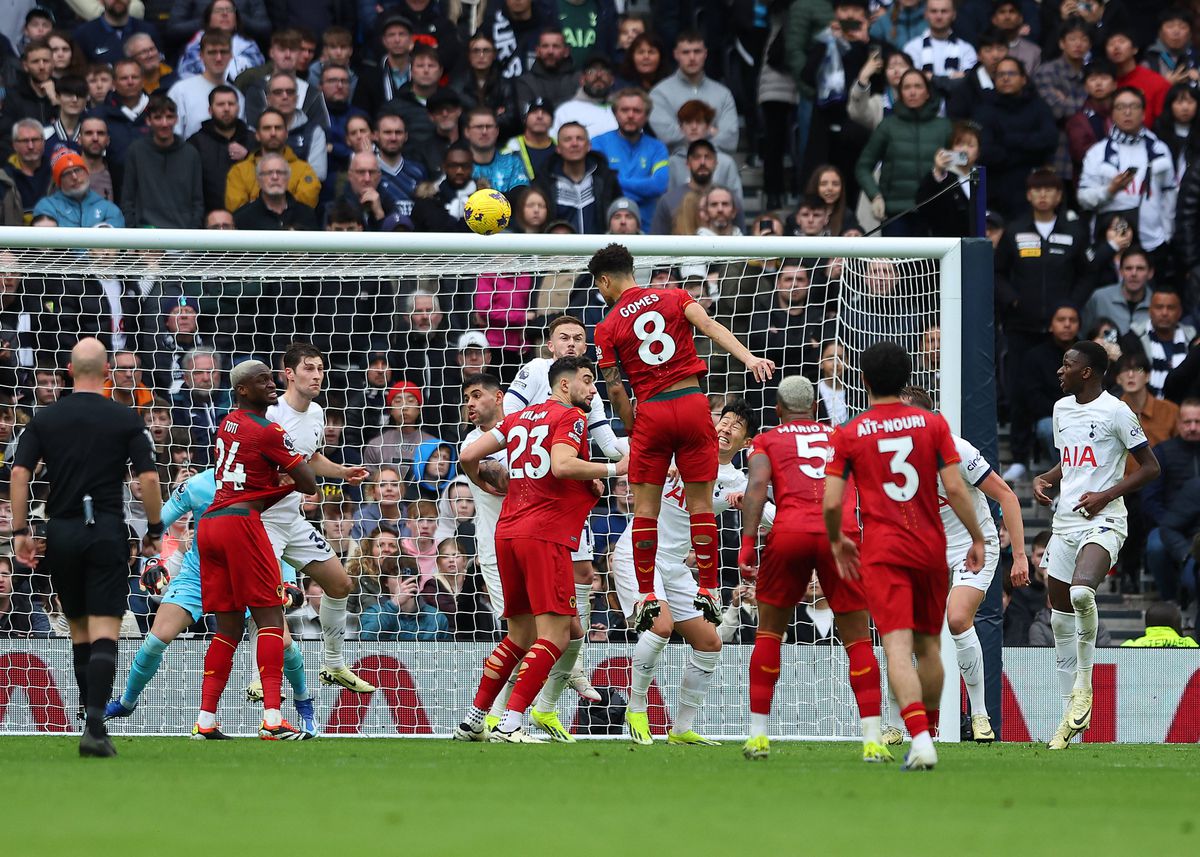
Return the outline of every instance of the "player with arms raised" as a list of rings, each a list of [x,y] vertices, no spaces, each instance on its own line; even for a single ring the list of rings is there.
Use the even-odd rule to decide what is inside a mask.
[[[323,536],[305,519],[301,511],[301,494],[293,492],[263,512],[263,521],[276,553],[306,577],[316,580],[323,589],[319,612],[324,644],[324,665],[318,674],[322,684],[343,687],[357,693],[372,693],[377,688],[360,678],[344,663],[343,645],[346,634],[347,600],[352,588],[349,576]],[[293,343],[284,352],[283,363],[287,389],[267,411],[267,417],[281,426],[318,477],[344,480],[351,485],[359,485],[370,473],[365,468],[343,466],[330,461],[319,451],[324,443],[325,420],[322,407],[314,401],[321,393],[325,371],[323,355],[309,343]]]
[[[1059,464],[1033,481],[1034,494],[1039,503],[1049,506],[1052,486],[1060,483],[1060,496],[1052,523],[1052,536],[1040,563],[1046,568],[1058,673],[1066,711],[1048,747],[1052,750],[1066,749],[1071,740],[1089,727],[1092,709],[1092,670],[1098,623],[1095,590],[1115,563],[1128,532],[1127,511],[1123,498],[1157,479],[1160,469],[1136,415],[1121,401],[1105,391],[1104,380],[1109,358],[1101,345],[1086,341],[1077,343],[1065,352],[1058,375],[1065,397],[1056,402],[1053,412],[1053,438],[1060,457]],[[1131,452],[1140,467],[1126,475],[1126,459]]]
[[[903,764],[903,770],[932,769],[938,760],[930,732],[930,719],[936,723],[943,680],[939,637],[945,615],[949,586],[945,534],[939,513],[938,480],[939,474],[949,503],[972,537],[965,564],[969,573],[981,570],[984,558],[983,535],[957,466],[959,460],[949,428],[942,416],[903,404],[899,397],[911,374],[911,359],[905,348],[888,340],[871,346],[862,353],[860,366],[870,403],[869,409],[842,427],[832,438],[833,453],[827,466],[823,511],[828,538],[842,577],[863,580],[870,612],[883,639],[890,684],[913,742]],[[859,495],[863,529],[861,558],[857,544],[843,532],[843,504],[847,481],[853,476]]]
[[[813,420],[815,393],[812,383],[801,375],[784,378],[778,387],[776,409],[782,424],[754,438],[749,463],[749,485],[742,503],[743,537],[738,561],[744,580],[756,580],[759,622],[749,669],[751,720],[751,733],[742,750],[747,759],[760,759],[769,756],[767,725],[780,668],[782,640],[815,571],[834,615],[837,629],[849,659],[849,680],[860,711],[864,762],[891,762],[892,756],[882,742],[880,672],[871,641],[866,596],[860,581],[840,578],[825,532],[822,510],[826,464],[834,429]],[[778,510],[759,566],[756,558],[758,532],[770,485]],[[861,540],[851,491],[847,491],[847,509],[841,521],[842,533],[856,543]]]
[[[630,478],[635,512],[631,525],[635,571],[640,598],[634,610],[634,627],[638,632],[648,629],[661,610],[653,589],[662,489],[673,460],[683,482],[700,585],[694,604],[713,625],[720,622],[717,558],[718,532],[711,497],[718,467],[717,441],[708,403],[699,382],[708,369],[695,350],[694,337],[698,331],[740,361],[758,382],[771,378],[776,367],[772,361],[752,355],[727,328],[711,318],[686,290],[640,287],[633,278],[633,257],[623,245],[611,244],[597,252],[587,265],[599,292],[612,309],[594,330],[598,361],[612,406],[630,434]],[[630,381],[637,404],[636,414],[623,386],[621,367]]]
[[[244,617],[247,607],[258,627],[256,656],[263,689],[264,718],[258,734],[265,740],[301,740],[305,735],[282,719],[280,710],[284,649],[283,588],[278,560],[262,521],[263,510],[295,490],[307,495],[318,491],[313,471],[295,448],[285,430],[265,417],[267,408],[279,398],[268,366],[260,361],[250,360],[237,364],[229,374],[238,407],[221,420],[215,444],[216,494],[196,529],[200,553],[201,589],[204,612],[214,612],[218,630],[205,655],[201,706],[193,737],[207,737],[205,733],[217,728],[216,713],[232,667],[232,659],[244,631]]]
[[[672,744],[716,745],[714,741],[697,734],[691,727],[702,706],[720,658],[721,639],[713,625],[704,619],[694,603],[699,587],[686,561],[690,548],[690,525],[683,486],[678,477],[670,476],[664,486],[661,519],[661,539],[656,561],[654,589],[663,595],[661,611],[650,628],[640,635],[632,655],[631,694],[625,717],[629,736],[635,744],[652,745],[648,716],[648,690],[673,630],[679,632],[691,649],[679,689],[679,705],[666,743]],[[731,461],[742,450],[754,428],[754,417],[744,401],[737,401],[725,406],[715,427],[719,451],[719,465],[713,500],[714,515],[739,506],[747,484],[745,475]],[[633,559],[631,530],[626,529],[618,539],[610,567],[623,612],[631,618],[639,594]],[[768,525],[775,511],[768,503]],[[540,697],[532,716],[537,723]]]
[[[945,499],[945,492],[939,481],[940,513],[947,540],[947,562],[953,575],[947,608],[947,623],[955,644],[958,666],[970,700],[972,737],[977,743],[991,743],[996,739],[986,707],[983,651],[974,625],[975,615],[993,580],[1000,556],[999,534],[988,504],[988,497],[996,501],[1008,526],[1012,548],[1011,582],[1015,586],[1025,586],[1029,579],[1028,559],[1025,552],[1025,536],[1019,499],[1005,481],[992,468],[979,450],[962,437],[951,435],[960,460],[958,466],[984,536],[985,550],[984,567],[977,573],[967,572],[964,561],[971,545],[971,537]],[[935,409],[929,393],[920,386],[905,387],[900,398],[905,404],[931,411]],[[894,726],[885,731],[885,742],[897,744],[902,740],[902,733]]]
[[[477,481],[479,462],[503,448],[507,450],[509,482],[495,536],[498,568],[504,593],[508,633],[485,661],[483,675],[472,707],[453,735],[458,740],[541,744],[522,729],[522,717],[568,645],[577,616],[571,551],[577,547],[583,523],[604,488],[600,480],[626,471],[627,458],[616,464],[589,462],[585,412],[596,394],[592,364],[583,357],[557,359],[549,371],[552,399],[512,415],[462,451],[461,464],[470,479]],[[524,662],[501,722],[491,731],[486,724],[487,711],[522,658]]]

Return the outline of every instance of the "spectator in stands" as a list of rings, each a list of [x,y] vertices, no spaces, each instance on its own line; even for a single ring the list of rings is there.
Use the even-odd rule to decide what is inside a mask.
[[[649,231],[658,200],[668,188],[669,174],[669,154],[663,143],[645,132],[652,104],[646,91],[630,88],[621,90],[614,95],[612,108],[617,120],[618,128],[593,139],[593,149],[606,158],[609,166],[617,176],[623,195],[637,204],[640,216],[639,231]]]
[[[675,73],[659,82],[650,93],[653,104],[650,124],[656,136],[672,150],[685,145],[685,138],[677,120],[678,109],[688,100],[698,99],[707,103],[716,111],[715,132],[712,142],[717,149],[730,153],[736,150],[739,135],[738,116],[732,93],[727,87],[707,77],[704,70],[708,53],[703,38],[698,32],[690,30],[681,33],[676,40],[673,56],[678,67]]]
[[[231,42],[228,34],[220,30],[211,30],[204,33],[200,43],[200,55],[203,65],[201,73],[181,80],[171,86],[167,94],[176,103],[179,115],[176,131],[184,139],[188,139],[198,132],[203,122],[210,118],[211,94],[218,87],[228,87],[227,71],[231,58]],[[234,89],[239,105],[239,114],[244,113],[244,102],[241,93]]]
[[[403,156],[402,152],[409,139],[404,118],[400,115],[384,111],[378,118],[377,143],[378,165],[382,174],[382,190],[387,198],[387,207],[391,209],[398,206],[401,213],[407,214],[411,212],[412,200],[416,186],[427,178],[424,167],[418,162]]]
[[[424,232],[450,232],[467,230],[463,217],[466,200],[478,188],[472,177],[474,163],[469,147],[465,142],[459,141],[448,149],[442,164],[442,176],[434,181],[424,183],[417,188],[413,209],[412,218],[417,230]]]
[[[316,82],[324,98],[330,118],[330,126],[326,133],[329,142],[328,169],[331,175],[343,174],[347,170],[352,149],[346,139],[347,126],[351,118],[358,117],[368,121],[366,112],[350,103],[351,92],[355,76],[348,66],[327,62],[321,68],[320,77]]]
[[[913,61],[915,68],[932,77],[934,82],[943,87],[948,81],[962,79],[966,71],[977,64],[978,57],[972,45],[954,34],[953,25],[957,14],[953,0],[927,0],[925,9],[926,29],[922,34],[906,43],[903,48]]]
[[[303,81],[293,72],[280,71],[273,74],[265,83],[267,108],[276,110],[283,116],[288,133],[287,143],[299,159],[309,164],[318,180],[325,183],[328,174],[327,139],[321,124],[296,108],[298,86]]]
[[[422,425],[422,413],[423,395],[420,388],[408,381],[401,381],[392,385],[388,392],[386,400],[389,411],[390,423],[379,436],[364,445],[363,458],[365,466],[372,467],[385,463],[401,465],[403,476],[407,478],[415,451],[423,443],[437,439],[425,431]]]
[[[516,366],[530,358],[529,343],[526,337],[529,323],[537,316],[536,311],[530,308],[535,281],[533,275],[485,274],[477,278],[474,296],[475,322],[478,327],[485,329],[488,345],[497,350],[503,363]]]
[[[166,26],[166,35],[175,43],[188,41],[182,57],[187,61],[202,31],[209,29],[221,29],[235,38],[235,53],[243,64],[234,72],[235,76],[245,69],[261,64],[264,58],[253,40],[267,40],[273,29],[266,2],[262,0],[180,0],[174,0]]]
[[[149,388],[143,383],[140,357],[133,350],[118,350],[113,353],[113,361],[109,378],[105,381],[104,395],[117,403],[138,409],[151,407],[155,398]]]
[[[240,105],[239,95],[233,87],[223,84],[212,89],[208,94],[210,118],[203,121],[198,131],[186,141],[200,153],[202,173],[204,206],[207,211],[223,208],[229,172],[235,164],[244,160],[256,144],[253,132],[239,117]]]
[[[1179,408],[1175,403],[1156,398],[1148,388],[1150,373],[1150,362],[1142,352],[1136,351],[1130,353],[1124,353],[1116,364],[1116,378],[1122,393],[1120,398],[1138,417],[1151,448],[1176,435],[1177,431]]]
[[[975,44],[978,56],[978,62],[967,71],[963,79],[949,83],[946,94],[946,114],[953,119],[969,119],[985,94],[994,92],[997,67],[1000,61],[1009,55],[1009,38],[994,27],[987,27]]]
[[[425,101],[426,112],[433,129],[432,136],[419,147],[410,145],[410,150],[425,168],[427,175],[434,176],[439,172],[446,153],[452,145],[460,141],[461,136],[462,100],[456,92],[448,88],[440,88]]]
[[[475,554],[474,547],[476,506],[471,492],[469,479],[461,473],[447,484],[438,502],[439,521],[434,539],[440,544],[444,540],[450,538],[461,539],[461,547],[467,555]]]
[[[830,208],[821,197],[815,194],[805,194],[801,197],[796,213],[789,217],[789,225],[784,227],[783,234],[807,237],[829,236]]]
[[[103,118],[89,116],[82,118],[79,139],[80,150],[89,173],[91,189],[107,200],[119,203],[118,194],[123,176],[115,163],[110,163],[107,154],[109,136],[106,122]]]
[[[404,486],[399,468],[389,464],[376,467],[368,495],[372,501],[359,506],[351,536],[356,539],[362,539],[381,528],[385,528],[393,534],[399,533],[404,525],[405,512],[402,502]]]
[[[132,227],[152,226],[162,228],[198,228],[202,225],[204,208],[202,168],[199,154],[193,147],[187,146],[174,130],[177,118],[174,102],[166,95],[155,93],[146,109],[151,136],[131,144],[125,167],[121,200],[126,223]]]
[[[1178,605],[1164,601],[1157,601],[1150,604],[1145,611],[1145,633],[1140,637],[1123,641],[1120,647],[1137,648],[1196,648],[1200,645],[1194,637],[1182,635],[1184,621]]]
[[[317,224],[315,212],[311,206],[298,202],[287,189],[290,178],[290,169],[286,159],[278,153],[265,153],[255,164],[256,179],[261,190],[257,198],[247,203],[233,213],[236,229],[269,230],[316,230]]]
[[[712,124],[716,115],[715,110],[704,102],[694,99],[683,104],[677,112],[677,118],[687,144],[671,153],[669,160],[670,168],[669,188],[673,189],[689,183],[691,177],[688,166],[688,153],[691,143],[697,140],[710,142],[716,130]],[[739,167],[732,155],[716,150],[716,164],[711,179],[713,183],[730,188],[734,193],[740,208],[744,207],[743,202],[744,196]]]
[[[1159,15],[1157,40],[1144,51],[1142,65],[1166,79],[1169,84],[1195,84],[1200,78],[1197,55],[1193,46],[1191,10],[1179,6],[1167,9]]]
[[[548,26],[557,27],[555,11],[547,4],[534,3],[530,0],[494,0],[487,5],[480,30],[488,33],[497,49],[496,63],[503,77],[514,82],[531,67],[541,31]]]
[[[1097,231],[1118,215],[1135,227],[1138,243],[1153,254],[1156,261],[1164,255],[1174,228],[1176,193],[1174,160],[1168,147],[1143,127],[1147,101],[1142,91],[1123,85],[1115,91],[1113,103],[1113,127],[1107,138],[1095,143],[1086,153],[1081,170],[1078,195],[1080,207],[1097,213]]]
[[[365,70],[354,94],[353,103],[369,115],[376,116],[383,105],[393,100],[411,80],[411,54],[413,47],[413,24],[404,14],[390,13],[380,23],[381,42],[385,53],[378,67]]]
[[[0,225],[7,226],[25,226],[23,206],[19,191],[15,183],[6,170],[0,170]]]
[[[1025,38],[1026,24],[1019,0],[994,0],[990,21],[991,25],[1005,35],[1008,40],[1008,54],[1022,62],[1029,76],[1033,76],[1037,71],[1042,59],[1042,50],[1032,41]]]
[[[441,90],[440,85],[444,72],[437,51],[426,44],[417,44],[411,52],[411,78],[385,106],[388,111],[398,114],[403,118],[414,151],[423,150],[434,137],[435,129],[428,105],[430,99]],[[455,101],[459,101],[458,96],[454,94]]]
[[[301,583],[305,596],[304,604],[286,615],[289,631],[292,637],[296,639],[321,639],[323,633],[319,618],[320,604],[324,593],[319,583],[310,578],[304,578]]]
[[[35,119],[20,119],[12,126],[12,141],[15,152],[4,165],[4,169],[18,192],[22,204],[26,225],[32,220],[33,209],[51,188],[52,170],[49,158],[45,156],[45,138],[43,125]]]
[[[162,61],[162,54],[152,38],[147,33],[137,33],[125,40],[124,50],[125,55],[138,61],[143,73],[144,89],[148,95],[159,90],[167,91],[178,79],[171,66]]]
[[[900,88],[901,101],[873,132],[857,163],[856,174],[859,184],[871,202],[872,213],[879,220],[896,217],[914,205],[919,182],[936,152],[950,135],[951,126],[947,120],[939,116],[940,98],[934,95],[923,73],[910,69],[901,77]],[[881,234],[899,236],[922,234],[923,220],[919,213],[909,213],[884,226]],[[874,175],[875,165],[882,163],[878,183]],[[931,4],[946,3],[950,0],[931,0]]]
[[[441,641],[451,639],[449,624],[445,615],[439,612],[435,604],[417,598],[420,591],[419,577],[403,572],[397,564],[389,563],[384,566],[380,580],[383,592],[364,608],[361,614],[359,639],[365,641]]]
[[[1147,549],[1147,565],[1151,567],[1160,598],[1179,605],[1185,605],[1194,600],[1196,593],[1196,558],[1200,545],[1200,500],[1196,497],[1200,490],[1200,478],[1193,477],[1181,486],[1177,497],[1165,509],[1162,517],[1153,521],[1158,525],[1157,534],[1158,540],[1153,549],[1154,558],[1151,562],[1151,550]],[[1195,628],[1194,607],[1184,619],[1184,627]]]
[[[28,591],[19,591],[13,577],[13,561],[11,556],[0,556],[0,639],[33,637],[38,638],[48,638],[51,634],[49,621],[40,604]],[[23,582],[20,586],[20,590],[29,590],[28,582]]]
[[[106,63],[93,63],[87,67],[84,77],[88,85],[88,101],[89,107],[94,108],[107,102],[114,89],[114,68]]]
[[[1178,435],[1155,446],[1153,451],[1161,470],[1161,476],[1145,488],[1141,496],[1144,518],[1153,527],[1147,537],[1145,560],[1147,569],[1154,578],[1159,597],[1172,602],[1178,598],[1180,569],[1190,547],[1192,532],[1183,532],[1191,517],[1191,509],[1185,509],[1174,522],[1181,536],[1174,540],[1174,551],[1167,543],[1172,540],[1158,528],[1185,502],[1190,507],[1200,483],[1193,481],[1200,477],[1200,399],[1184,399],[1179,408]]]
[[[1128,28],[1106,28],[1105,55],[1114,66],[1117,73],[1117,88],[1133,88],[1142,94],[1142,114],[1139,118],[1148,129],[1162,111],[1165,96],[1170,86],[1164,77],[1149,69],[1136,63],[1137,43],[1134,33]]]
[[[1096,289],[1084,307],[1082,320],[1084,329],[1092,327],[1100,318],[1107,318],[1113,321],[1121,335],[1128,334],[1134,325],[1149,324],[1150,284],[1154,277],[1154,270],[1149,253],[1134,245],[1120,255],[1120,283]]]
[[[809,298],[812,273],[799,258],[784,259],[774,278],[773,290],[757,301],[750,322],[749,346],[757,353],[769,354],[780,365],[799,367],[816,363],[818,344],[817,337],[823,317],[823,309],[820,305],[810,306]]]
[[[587,131],[577,123],[568,123],[559,130],[555,155],[548,164],[546,172],[534,182],[554,203],[553,219],[565,219],[578,233],[599,234],[607,227],[603,219],[608,207],[621,193],[618,181],[603,157],[592,151]]]
[[[985,94],[972,115],[982,129],[980,163],[988,168],[988,206],[1009,219],[1025,212],[1025,199],[1021,182],[1032,170],[1043,166],[1051,160],[1057,144],[1057,132],[1053,115],[1029,84],[1026,70],[1019,59],[1009,56],[997,63],[995,90]]]
[[[977,125],[968,121],[959,121],[954,124],[946,149],[938,149],[934,156],[933,167],[922,179],[916,196],[922,205],[925,219],[933,236],[966,237],[974,234],[975,206],[968,194],[971,188],[969,180],[980,154],[980,133]],[[956,159],[965,159],[965,163],[959,163]]]
[[[91,190],[89,173],[84,159],[72,150],[64,148],[54,158],[51,169],[56,190],[38,201],[34,208],[34,216],[45,215],[53,218],[60,227],[92,227],[101,225],[120,228],[125,226],[125,220],[119,208],[113,203]]]
[[[436,571],[436,544],[433,537],[437,527],[437,500],[426,498],[417,488],[410,491],[415,497],[407,506],[408,519],[406,526],[407,535],[402,533],[400,540],[401,555],[415,561],[419,575],[419,586],[422,587],[432,579]],[[414,469],[418,462],[414,461]]]
[[[612,61],[605,55],[597,53],[589,56],[583,68],[579,88],[571,98],[557,105],[551,130],[551,136],[557,136],[559,128],[568,122],[577,122],[586,128],[591,139],[614,130],[618,127],[609,97],[613,86],[614,76]]]
[[[1084,86],[1087,96],[1081,109],[1067,120],[1065,128],[1069,155],[1071,159],[1074,184],[1078,185],[1083,160],[1089,150],[1095,143],[1108,137],[1113,126],[1112,105],[1116,87],[1116,73],[1111,63],[1103,59],[1091,61],[1084,69]]]
[[[228,174],[225,195],[225,208],[234,212],[247,202],[256,198],[260,190],[256,176],[257,163],[266,153],[281,154],[287,162],[291,173],[287,190],[299,201],[310,206],[315,206],[318,200],[321,184],[310,166],[298,157],[287,143],[286,121],[283,115],[276,110],[268,108],[259,116],[256,128],[259,150],[231,167]]]
[[[429,0],[400,0],[395,5],[400,14],[406,15],[412,23],[414,40],[420,43],[427,44],[436,49],[440,63],[448,74],[458,68],[461,50],[455,26],[443,12],[442,6]],[[360,21],[367,16],[360,11]]]
[[[1087,96],[1084,77],[1084,62],[1091,50],[1090,29],[1079,18],[1070,18],[1060,28],[1058,42],[1060,56],[1038,66],[1032,73],[1033,82],[1039,97],[1050,109],[1059,132],[1059,140],[1053,163],[1055,170],[1064,178],[1071,175],[1071,161],[1066,130],[1068,120],[1083,109]]]
[[[714,185],[705,194],[700,205],[704,225],[697,229],[696,235],[729,236],[741,235],[743,231],[736,225],[739,213],[735,198],[729,189]]]
[[[303,45],[301,33],[293,29],[283,29],[272,34],[268,62],[245,71],[237,77],[234,85],[245,95],[245,119],[250,124],[255,124],[260,114],[267,106],[268,79],[280,72],[286,72],[297,76],[297,97],[295,103],[306,116],[324,127],[328,126],[329,120],[320,91],[315,87],[310,87],[298,69],[299,55]]]
[[[484,106],[492,108],[500,129],[500,138],[505,140],[520,131],[521,113],[517,103],[514,83],[502,75],[496,60],[496,49],[493,38],[480,29],[469,40],[465,67],[460,64],[449,85],[460,96],[467,107]]]
[[[1200,133],[1193,133],[1197,127],[1197,116],[1200,101],[1191,83],[1174,84],[1166,96],[1163,112],[1156,121],[1152,130],[1171,152],[1174,160],[1177,182],[1181,181],[1189,165],[1193,162],[1200,147]]]
[[[192,462],[202,466],[208,466],[218,422],[230,408],[229,393],[220,387],[221,367],[220,358],[216,352],[208,349],[193,349],[185,354],[181,362],[183,373],[183,383],[181,389],[173,397],[174,406],[172,420],[174,426],[186,429],[190,436]]]
[[[627,235],[642,234],[641,213],[637,203],[625,197],[619,197],[609,207],[606,214],[606,219],[608,226],[606,232],[610,234]]]
[[[433,604],[440,614],[447,617],[450,631],[455,641],[490,641],[496,631],[493,613],[480,576],[472,570],[470,560],[457,539],[449,538],[437,543],[436,573],[422,588],[420,597],[423,602]]]
[[[828,210],[828,229],[830,235],[842,235],[848,230],[858,228],[858,223],[846,191],[846,185],[841,172],[837,167],[830,164],[825,164],[817,167],[811,175],[804,189],[804,195],[819,197]]]
[[[474,165],[473,177],[476,181],[485,180],[488,186],[503,193],[507,193],[514,187],[527,184],[529,180],[520,157],[515,154],[498,152],[496,146],[499,133],[499,123],[491,107],[477,105],[466,112],[464,135],[471,150]]]
[[[388,216],[411,213],[413,202],[402,195],[394,182],[384,183],[378,157],[370,151],[359,151],[352,155],[347,173],[347,182],[342,201],[352,204],[360,214],[363,228],[369,231],[379,231]]]
[[[442,377],[448,360],[451,346],[446,330],[446,316],[436,293],[426,288],[418,288],[400,298],[400,313],[393,330],[389,328],[387,342],[396,360],[395,366],[404,378],[421,389],[448,393],[457,401],[461,379],[451,379],[449,384],[454,389],[447,389]]]
[[[509,228],[513,233],[534,234],[541,233],[549,221],[549,202],[545,194],[538,188],[527,186],[523,189],[517,189],[512,202],[513,215]]]
[[[1127,353],[1140,350],[1149,360],[1148,389],[1152,396],[1161,397],[1168,374],[1183,362],[1187,355],[1190,343],[1195,339],[1196,331],[1192,325],[1181,323],[1182,313],[1182,302],[1179,293],[1170,289],[1156,288],[1151,295],[1147,322],[1135,323],[1131,328],[1131,336],[1122,347]]]
[[[354,96],[358,82],[358,75],[354,68],[357,64],[353,57],[354,51],[354,33],[346,27],[336,25],[324,29],[321,35],[321,51],[319,59],[308,67],[307,80],[311,86],[321,86],[324,69],[329,66],[335,66],[347,69],[349,73],[348,86],[339,97],[347,101]],[[329,97],[326,92],[326,105],[329,106]]]
[[[1036,614],[1029,628],[1029,634],[1028,645],[1032,647],[1051,647],[1055,645],[1055,639],[1051,620],[1052,612],[1048,596],[1041,608]],[[1103,620],[1098,620],[1095,647],[1100,648],[1108,648],[1113,646],[1111,635]]]
[[[329,544],[331,551],[343,561],[353,552],[355,545],[352,532],[357,504],[343,495],[334,494],[326,496],[322,506],[321,533]]]
[[[576,91],[579,83],[579,74],[574,65],[562,31],[555,25],[543,27],[539,35],[533,64],[515,80],[515,91],[518,104],[527,105],[538,99],[552,108],[570,99]]]
[[[110,141],[107,156],[109,162],[123,168],[129,147],[136,141],[147,136],[149,132],[147,108],[149,104],[149,96],[143,91],[143,78],[141,69],[136,61],[129,58],[117,60],[113,67],[114,81],[114,93],[107,102],[93,107],[91,114],[104,119],[107,125]]]
[[[130,0],[101,0],[104,9],[100,16],[78,26],[73,33],[74,39],[88,59],[94,61],[108,61],[123,55],[124,42],[135,33],[146,33],[157,41],[158,35],[155,26],[129,14]]]
[[[56,81],[57,98],[59,104],[58,117],[45,131],[50,134],[46,139],[46,151],[52,157],[57,150],[64,147],[76,151],[80,151],[79,138],[81,130],[81,120],[86,107],[87,91],[86,82],[79,76],[69,76]]]
[[[670,73],[670,62],[666,55],[666,51],[657,34],[652,32],[643,32],[632,39],[617,70],[616,85],[622,88],[631,87],[640,88],[648,92]]]
[[[522,108],[523,131],[510,139],[501,151],[518,155],[521,159],[527,176],[532,180],[538,177],[554,154],[555,140],[548,132],[553,120],[553,112],[548,102],[538,98]]]

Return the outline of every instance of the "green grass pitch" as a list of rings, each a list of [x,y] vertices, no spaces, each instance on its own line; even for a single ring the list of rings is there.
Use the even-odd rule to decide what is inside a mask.
[[[246,739],[214,744],[179,739],[117,738],[118,759],[79,759],[74,737],[0,737],[0,813],[7,821],[0,835],[0,853],[17,857],[71,854],[170,857],[244,855],[559,855],[815,855],[1080,855],[1181,855],[1194,849],[1200,818],[1200,750],[1194,746],[1077,745],[1054,755],[1035,745],[942,746],[938,771],[903,775],[895,765],[869,766],[858,760],[858,744],[777,742],[768,761],[747,763],[734,743],[717,748],[634,747],[623,742],[584,742],[571,746],[504,746],[454,743],[448,740],[324,740],[282,744]]]

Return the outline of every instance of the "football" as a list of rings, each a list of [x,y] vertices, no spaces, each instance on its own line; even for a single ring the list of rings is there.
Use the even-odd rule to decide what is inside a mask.
[[[472,193],[465,204],[464,217],[471,230],[478,234],[489,235],[502,231],[508,226],[511,216],[511,205],[503,194],[493,189],[483,189]]]

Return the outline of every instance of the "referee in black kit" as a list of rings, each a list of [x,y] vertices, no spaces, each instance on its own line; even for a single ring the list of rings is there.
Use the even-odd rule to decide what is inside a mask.
[[[20,561],[32,567],[38,560],[27,522],[30,481],[40,462],[44,462],[50,487],[47,504],[46,559],[54,588],[70,627],[74,668],[81,704],[86,705],[86,725],[78,748],[81,756],[116,756],[116,750],[107,733],[103,717],[115,675],[117,640],[129,593],[128,534],[123,515],[123,491],[130,461],[139,479],[148,523],[146,544],[157,552],[162,533],[160,488],[149,435],[136,411],[102,396],[109,369],[105,347],[95,338],[84,338],[73,347],[68,368],[74,381],[74,393],[37,412],[20,437],[10,479],[14,552]]]

